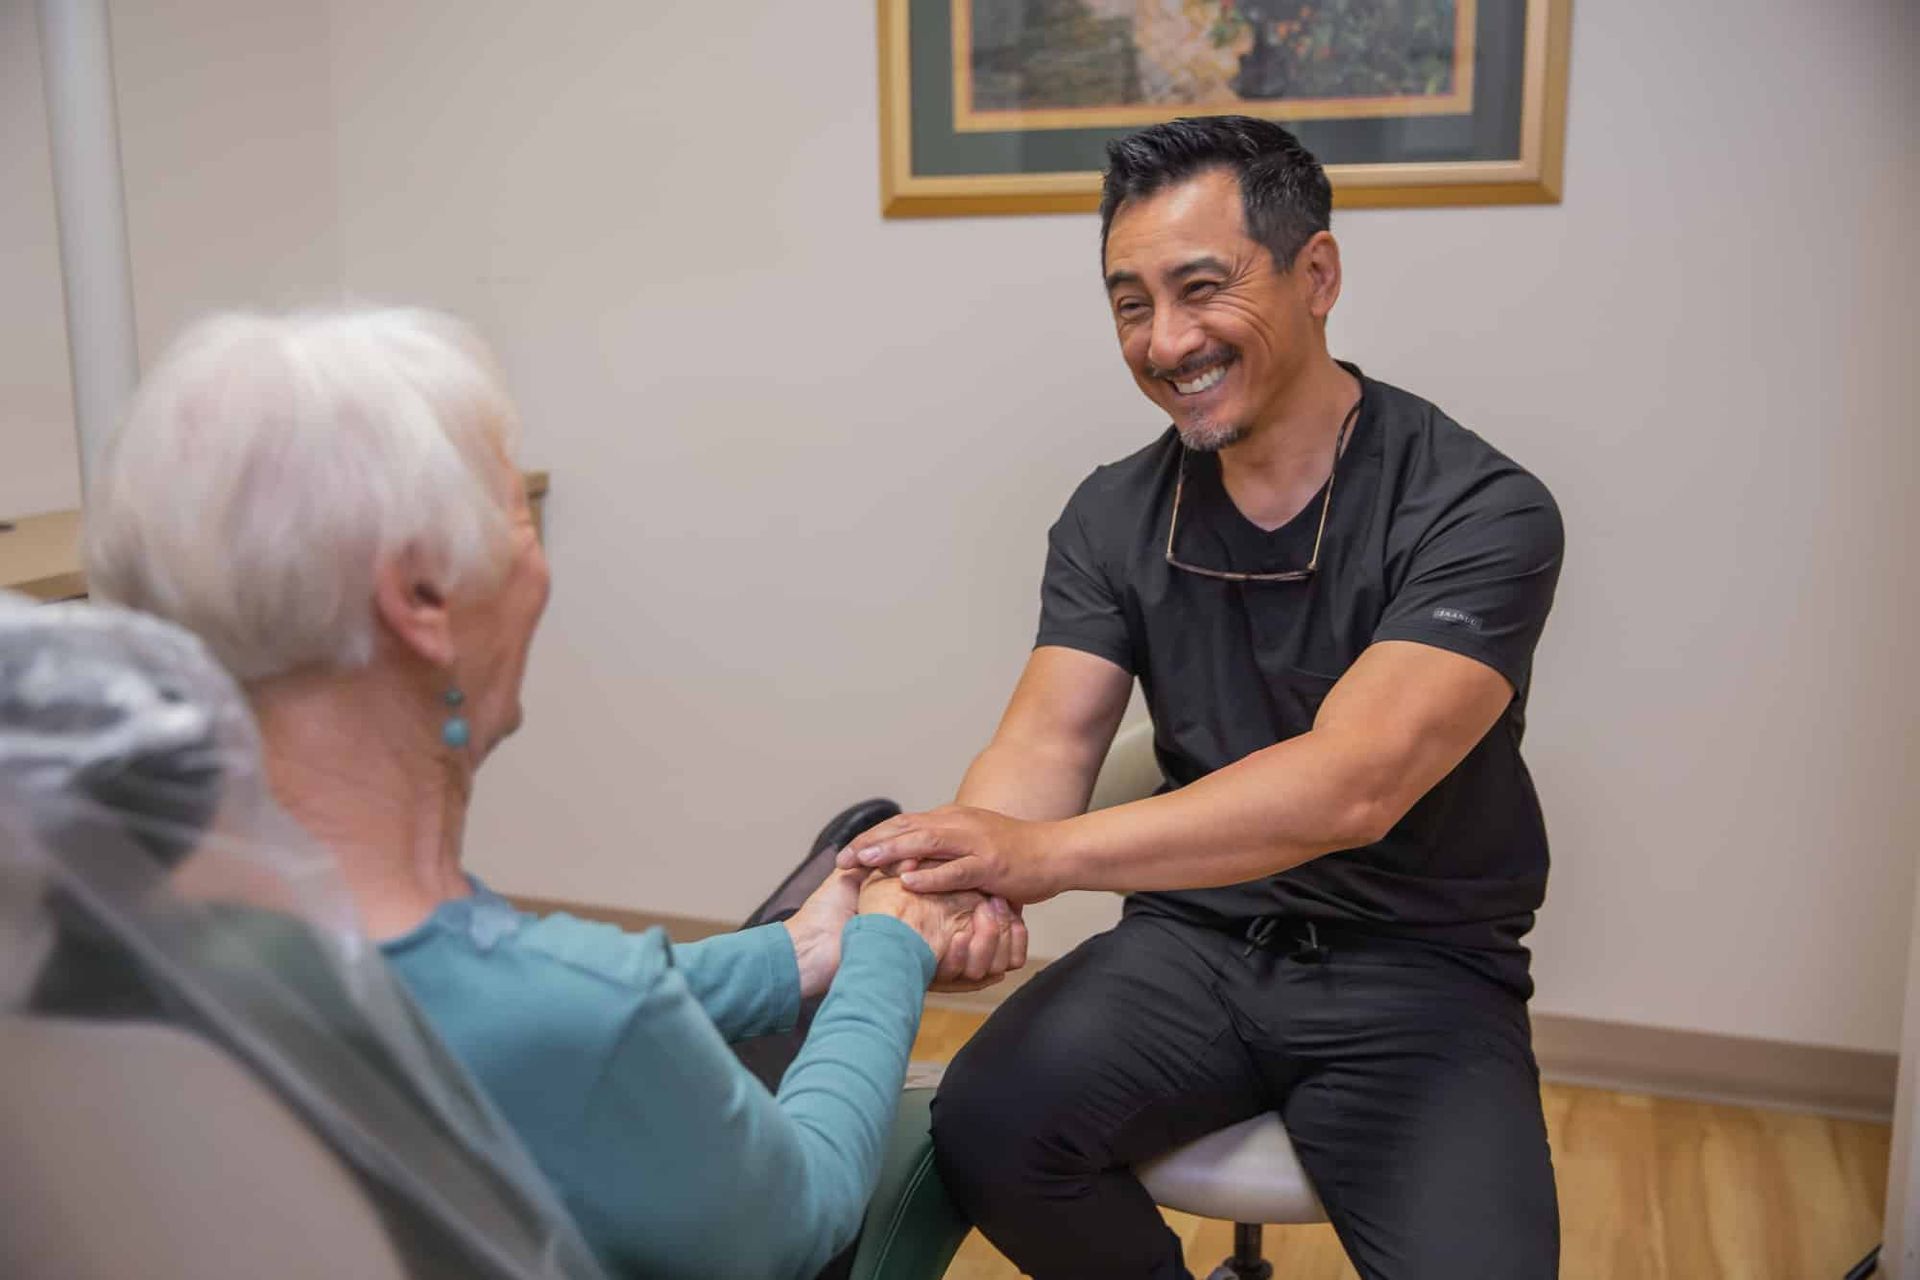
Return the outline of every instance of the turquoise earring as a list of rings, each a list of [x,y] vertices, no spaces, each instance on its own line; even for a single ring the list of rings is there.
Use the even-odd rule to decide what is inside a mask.
[[[454,750],[464,749],[470,742],[471,732],[469,722],[460,710],[465,701],[465,694],[455,686],[447,690],[443,696],[443,701],[448,709],[448,715],[443,724],[441,736],[444,744]]]

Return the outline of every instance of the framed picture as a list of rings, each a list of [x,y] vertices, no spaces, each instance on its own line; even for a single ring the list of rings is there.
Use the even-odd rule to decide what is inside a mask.
[[[879,0],[882,207],[888,217],[1080,211],[1096,209],[1106,141],[1148,124],[1191,114],[1244,114],[1280,119],[1327,165],[1338,206],[1387,206],[1558,202],[1561,184],[1571,0]]]

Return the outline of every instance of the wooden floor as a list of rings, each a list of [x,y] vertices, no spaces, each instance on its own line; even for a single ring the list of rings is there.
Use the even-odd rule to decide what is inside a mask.
[[[1658,1098],[1547,1084],[1543,1097],[1562,1213],[1562,1276],[1567,1280],[1840,1280],[1879,1238],[1890,1146],[1888,1126],[1802,1114]],[[1326,1280],[1355,1276],[1329,1226],[1275,1227],[1264,1233],[1276,1280]],[[985,1018],[979,1013],[929,1008],[913,1055],[916,1060],[948,1061]],[[1168,1222],[1184,1243],[1188,1267],[1202,1278],[1231,1251],[1231,1226],[1168,1212]],[[977,1233],[971,1234],[947,1273],[948,1280],[1011,1280],[1021,1274]]]

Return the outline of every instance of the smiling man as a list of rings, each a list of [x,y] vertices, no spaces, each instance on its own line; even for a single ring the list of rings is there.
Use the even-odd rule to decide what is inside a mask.
[[[1051,531],[1038,642],[996,734],[966,775],[955,806],[880,824],[842,855],[870,865],[917,860],[906,881],[918,889],[979,888],[1025,903],[1074,887],[1128,892],[1123,922],[1046,969],[1005,1004],[954,1061],[935,1107],[934,1134],[947,1184],[993,1242],[1035,1278],[1185,1277],[1179,1246],[1129,1168],[1175,1145],[1264,1110],[1278,1110],[1355,1266],[1364,1277],[1546,1278],[1557,1271],[1557,1208],[1529,1035],[1527,933],[1544,893],[1548,856],[1542,816],[1519,750],[1533,651],[1547,617],[1561,561],[1562,527],[1550,494],[1530,474],[1427,402],[1330,357],[1324,331],[1342,284],[1325,173],[1288,131],[1267,121],[1212,117],[1157,126],[1112,144],[1102,207],[1103,276],[1121,350],[1137,385],[1173,422],[1154,443],[1084,481]],[[1083,811],[1136,677],[1145,693],[1168,786],[1157,797],[1095,813]]]

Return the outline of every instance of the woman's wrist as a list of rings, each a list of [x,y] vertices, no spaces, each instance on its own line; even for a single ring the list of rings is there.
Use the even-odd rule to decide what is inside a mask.
[[[829,937],[824,930],[803,925],[796,927],[793,919],[780,922],[791,940],[799,976],[800,994],[803,999],[821,995],[828,989],[838,967],[840,952],[840,940],[837,932]]]

